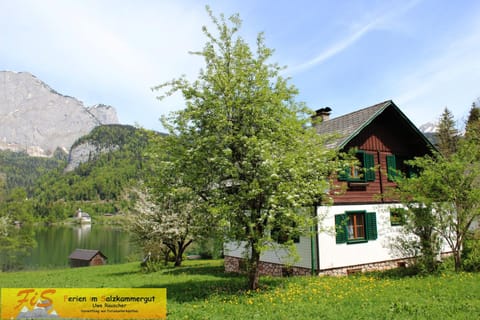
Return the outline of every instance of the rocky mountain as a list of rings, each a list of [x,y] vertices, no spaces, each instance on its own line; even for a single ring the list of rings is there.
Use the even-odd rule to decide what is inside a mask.
[[[429,122],[424,124],[419,127],[419,130],[424,133],[434,133],[436,132],[438,128],[438,124],[437,123]]]
[[[433,144],[436,144],[435,137],[435,133],[436,133],[438,129],[438,125],[437,123],[429,122],[420,126],[419,129]]]
[[[72,171],[81,164],[98,158],[101,154],[110,152],[121,149],[135,137],[136,128],[128,125],[101,125],[93,129],[89,134],[82,137],[75,142],[72,146],[69,154],[68,161],[65,171],[66,172]]]
[[[28,72],[20,72],[0,71],[0,150],[24,151],[33,156],[51,156],[59,148],[67,153],[75,141],[88,133],[94,128],[103,124],[119,124],[116,111],[113,107],[101,104],[86,108],[83,103],[75,98],[58,93],[46,84]]]

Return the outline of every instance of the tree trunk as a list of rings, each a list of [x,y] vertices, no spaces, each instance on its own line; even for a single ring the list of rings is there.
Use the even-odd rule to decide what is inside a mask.
[[[455,250],[453,253],[454,257],[455,267],[455,271],[457,272],[461,271],[462,268],[461,253],[459,250]]]
[[[166,266],[168,265],[170,250],[166,250],[165,252],[164,250],[164,265]]]
[[[187,248],[193,241],[194,240],[190,240],[186,242],[184,242],[183,240],[178,242],[178,249],[176,252],[175,258],[175,262],[174,266],[177,267],[181,266],[183,259],[183,254]]]
[[[181,264],[183,260],[183,253],[185,249],[183,246],[183,242],[181,240],[178,244],[178,249],[176,252],[175,257],[175,261],[174,266],[177,267],[181,266]]]
[[[182,255],[183,254],[178,254],[175,256],[175,260],[174,267],[178,267],[181,266],[182,260],[183,262]]]
[[[251,290],[255,290],[258,288],[259,282],[259,269],[260,253],[254,248],[256,247],[252,245],[251,256],[249,260],[248,273],[248,288]]]

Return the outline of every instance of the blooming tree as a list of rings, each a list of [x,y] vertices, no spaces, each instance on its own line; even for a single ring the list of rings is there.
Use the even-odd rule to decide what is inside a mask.
[[[258,34],[255,51],[238,34],[242,22],[236,14],[227,19],[222,15],[218,18],[207,8],[218,34],[211,33],[207,27],[203,28],[207,41],[202,51],[193,53],[204,58],[205,66],[200,72],[197,80],[191,82],[183,77],[160,85],[155,89],[164,91],[162,97],[178,92],[182,94],[186,102],[186,108],[163,118],[163,125],[170,131],[156,154],[164,154],[164,158],[158,161],[163,168],[176,173],[176,183],[190,189],[198,198],[196,203],[225,235],[231,241],[241,241],[244,245],[249,289],[258,288],[260,254],[270,247],[272,231],[282,234],[287,243],[311,222],[312,210],[298,210],[318,203],[330,187],[329,175],[338,167],[334,151],[325,149],[323,140],[310,124],[310,110],[294,100],[299,91],[280,75],[282,68],[268,62],[274,52],[265,46],[263,34]]]
[[[164,253],[167,260],[169,253],[173,254],[175,262],[174,266],[181,266],[183,255],[188,246],[197,240],[203,238],[208,229],[206,223],[198,212],[194,195],[191,191],[186,188],[171,188],[167,191],[163,193],[155,192],[144,186],[141,191],[137,190],[138,198],[136,202],[136,209],[138,212],[133,223],[133,229],[139,241],[147,247],[155,244],[157,248],[168,248]]]

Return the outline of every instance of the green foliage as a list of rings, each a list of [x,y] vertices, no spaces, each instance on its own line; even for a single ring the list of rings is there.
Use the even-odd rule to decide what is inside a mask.
[[[17,187],[11,190],[4,198],[0,206],[0,270],[5,271],[16,269],[21,266],[21,262],[24,257],[35,244],[33,233],[29,228],[22,228],[34,222],[33,211],[33,201],[27,198],[27,194],[25,190]]]
[[[6,151],[0,151],[0,214],[9,215],[16,220],[27,221],[39,219],[50,221],[62,220],[72,215],[79,207],[93,215],[118,212],[128,212],[132,207],[136,197],[129,190],[143,174],[143,154],[148,142],[146,133],[131,126],[117,125],[106,125],[97,127],[89,134],[79,139],[74,145],[88,143],[95,146],[99,152],[93,155],[88,162],[80,164],[73,172],[63,172],[66,165],[66,155],[60,150],[56,150],[52,158],[31,157],[24,153],[18,153]],[[19,198],[20,189],[24,194]]]
[[[34,234],[32,229],[21,227],[14,225],[12,221],[0,215],[0,223],[4,225],[0,227],[2,234],[0,234],[0,271],[5,271],[18,270],[22,265],[22,261],[25,256],[29,254],[29,249],[35,246]]]
[[[169,147],[166,141],[170,137],[150,134],[150,142],[146,152],[145,171],[149,173],[144,176],[144,186],[140,186],[136,208],[137,213],[135,220],[132,224],[134,232],[141,241],[144,247],[152,242],[161,248],[165,246],[174,257],[175,263],[178,267],[182,263],[186,250],[196,243],[200,242],[204,243],[208,239],[218,238],[218,233],[215,227],[215,222],[203,205],[202,201],[189,185],[184,183],[183,173],[175,169],[172,163],[180,160],[174,152],[177,146]]]
[[[476,272],[480,272],[480,231],[478,230],[474,233],[472,232],[465,241],[464,246],[462,253],[462,257],[463,267],[465,271]]]
[[[214,261],[186,261],[184,266],[179,268],[160,268],[157,272],[143,273],[138,263],[100,266],[93,268],[83,268],[24,272],[0,273],[0,282],[3,287],[70,287],[74,288],[91,287],[121,288],[126,287],[167,288],[167,311],[169,320],[182,319],[341,319],[471,319],[480,313],[480,273],[443,273],[437,276],[417,277],[405,277],[380,274],[363,275],[352,277],[296,277],[280,278],[262,277],[262,285],[256,290],[243,290],[245,280],[237,275],[223,273],[223,260]]]
[[[476,139],[467,136],[456,142],[454,152],[443,155],[436,153],[432,156],[427,156],[413,160],[409,164],[418,168],[420,173],[418,176],[408,179],[398,179],[398,191],[404,203],[411,207],[417,205],[429,209],[426,220],[409,220],[414,227],[419,223],[430,229],[430,233],[439,234],[452,250],[455,261],[455,269],[460,270],[462,265],[461,254],[465,239],[474,220],[480,216],[480,161],[480,150]]]
[[[469,140],[474,141],[478,145],[480,142],[480,108],[474,103],[473,103],[469,113],[469,116],[466,124],[465,133],[465,138]]]
[[[169,130],[170,135],[164,139],[163,152],[167,156],[158,160],[164,169],[175,173],[179,183],[184,187],[189,188],[198,196],[199,202],[221,229],[226,231],[229,239],[246,241],[249,259],[249,287],[255,289],[258,285],[258,264],[260,253],[268,248],[269,234],[272,229],[279,227],[289,232],[293,226],[301,230],[308,230],[308,225],[311,221],[311,210],[298,210],[318,203],[329,186],[328,178],[337,168],[334,151],[325,149],[323,140],[309,124],[311,111],[302,104],[294,101],[298,91],[279,75],[283,68],[268,62],[272,58],[273,50],[265,46],[264,36],[259,33],[254,51],[238,34],[241,24],[239,16],[233,15],[227,19],[222,15],[218,18],[207,8],[216,30],[214,35],[205,26],[203,30],[208,40],[202,51],[194,53],[204,58],[206,68],[201,70],[196,81],[190,82],[185,78],[175,79],[156,88],[167,89],[166,96],[177,92],[181,93],[186,101],[186,108],[163,119],[164,126]]]
[[[149,260],[142,264],[142,271],[146,273],[154,273],[166,268],[166,265],[162,262],[164,261],[156,260]]]
[[[142,155],[148,143],[148,139],[142,130],[138,130],[130,126],[114,125],[98,126],[88,135],[78,140],[75,145],[88,142],[107,152],[100,152],[94,156],[88,162],[80,164],[73,172],[52,171],[42,176],[35,185],[35,212],[38,216],[52,220],[63,219],[71,215],[80,207],[85,211],[93,215],[106,213],[125,212],[131,209],[136,197],[131,195],[129,190],[143,174],[143,166],[144,160]]]
[[[67,162],[67,156],[62,150],[57,150],[52,158],[36,157],[29,156],[27,153],[21,152],[16,152],[1,150],[0,153],[0,175],[4,181],[4,189],[6,193],[10,192],[13,188],[23,188],[27,192],[27,196],[31,197],[34,193],[33,187],[36,181],[43,175],[51,171],[55,171],[63,169]]]
[[[193,244],[189,249],[187,253],[189,255],[199,255],[201,259],[218,259],[223,258],[223,240],[219,237],[213,237],[206,239],[202,239]]]
[[[0,206],[0,216],[4,216],[8,217],[13,221],[17,221],[21,223],[29,223],[33,222],[34,218],[32,214],[33,210],[33,201],[27,198],[27,192],[22,188],[13,188],[8,195],[4,201],[2,206]]]
[[[124,146],[132,142],[132,138],[137,130],[135,127],[128,125],[110,124],[108,125],[104,125],[98,126],[92,130],[89,134],[81,137],[72,145],[72,148],[87,142],[95,145],[99,147],[108,149],[114,146]]]
[[[415,264],[415,268],[419,274],[428,274],[438,271],[438,255],[440,251],[441,242],[437,231],[438,225],[432,206],[426,205],[420,205],[417,203],[407,203],[408,210],[406,213],[406,221],[408,221],[404,226],[404,230],[406,234],[413,234],[417,236],[416,240],[402,244],[407,246],[403,249],[413,250],[412,254],[405,256],[410,256],[417,257]]]
[[[445,108],[441,116],[440,121],[438,125],[438,129],[435,135],[435,139],[437,143],[436,147],[443,156],[448,157],[456,152],[459,139],[459,133],[456,128],[454,119],[453,115],[449,109]]]

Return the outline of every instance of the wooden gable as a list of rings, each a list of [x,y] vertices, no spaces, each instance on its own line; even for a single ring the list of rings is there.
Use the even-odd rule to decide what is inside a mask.
[[[423,156],[431,153],[434,148],[432,144],[415,126],[392,101],[386,101],[370,107],[359,110],[343,116],[322,122],[317,126],[317,133],[322,134],[332,135],[329,146],[345,152],[354,149],[361,150],[364,158],[368,160],[371,170],[362,181],[351,179],[339,179],[339,185],[345,192],[333,196],[334,204],[353,204],[394,202],[394,199],[388,199],[385,194],[388,189],[396,185],[391,178],[391,165],[403,166],[405,160],[412,159],[416,156]]]
[[[347,151],[352,148],[357,148],[363,150],[378,151],[407,156],[416,156],[430,154],[434,146],[395,105],[391,102],[377,114],[367,123],[359,128],[359,130],[351,135],[341,148],[342,151]]]

